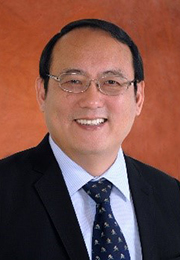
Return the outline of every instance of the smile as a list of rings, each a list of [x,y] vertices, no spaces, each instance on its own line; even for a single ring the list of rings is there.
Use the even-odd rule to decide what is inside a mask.
[[[94,126],[95,125],[96,126],[102,124],[107,120],[103,118],[96,118],[98,119],[89,120],[91,119],[86,120],[88,119],[78,119],[75,121],[79,124],[83,125],[87,125]]]

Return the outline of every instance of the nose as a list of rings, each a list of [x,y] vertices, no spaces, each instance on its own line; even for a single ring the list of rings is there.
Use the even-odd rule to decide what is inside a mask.
[[[104,103],[104,95],[99,91],[97,83],[95,80],[91,80],[89,84],[89,85],[88,89],[84,92],[79,95],[81,96],[79,102],[80,107],[85,108],[94,109],[103,107]]]

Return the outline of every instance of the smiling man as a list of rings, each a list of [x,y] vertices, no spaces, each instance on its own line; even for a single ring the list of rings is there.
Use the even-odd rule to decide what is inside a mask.
[[[131,52],[128,46],[118,41],[112,37],[106,32],[99,29],[85,28],[79,28],[70,32],[62,37],[57,43],[53,49],[50,70],[46,76],[50,77],[47,94],[44,88],[44,78],[39,78],[37,86],[37,95],[41,110],[45,113],[46,123],[52,138],[59,147],[74,161],[81,166],[92,175],[97,176],[102,175],[112,164],[115,160],[119,149],[124,139],[130,130],[136,115],[140,114],[144,98],[144,82],[142,81],[137,83],[137,92],[135,96],[134,91],[134,84],[135,80],[134,76],[133,59]]]
[[[36,88],[37,98],[40,109],[44,114],[49,133],[37,147],[17,154],[5,159],[0,162],[2,220],[0,224],[1,244],[0,255],[1,259],[12,260],[16,259],[37,260],[67,259],[76,260],[99,260],[118,259],[139,260],[180,259],[180,185],[178,181],[163,173],[153,168],[124,155],[121,148],[122,143],[130,131],[135,119],[141,112],[144,100],[144,83],[143,66],[140,54],[136,46],[128,35],[120,28],[109,22],[93,19],[87,19],[70,23],[51,39],[43,50],[40,61],[40,76],[37,80]]]

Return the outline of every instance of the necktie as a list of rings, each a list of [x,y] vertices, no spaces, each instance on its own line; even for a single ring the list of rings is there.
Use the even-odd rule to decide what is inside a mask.
[[[91,181],[82,187],[87,193],[96,203],[96,213],[93,227],[92,246],[92,260],[119,260],[121,259],[130,260],[129,251],[124,237],[113,215],[110,203],[110,199],[109,197],[112,189],[112,185],[109,181],[102,178],[97,182],[93,182]]]

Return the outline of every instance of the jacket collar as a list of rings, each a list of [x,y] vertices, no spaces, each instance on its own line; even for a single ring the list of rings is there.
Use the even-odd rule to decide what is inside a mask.
[[[140,239],[141,242],[143,259],[148,260],[158,260],[157,244],[155,240],[155,234],[156,230],[155,229],[156,225],[155,220],[155,214],[154,207],[155,203],[153,193],[153,189],[151,185],[144,179],[141,169],[136,161],[129,157],[125,156],[127,168],[129,183],[135,210],[137,222],[138,223]]]
[[[58,165],[55,159],[49,144],[47,135],[39,145],[34,149],[35,153],[31,156],[31,160],[33,164],[33,171],[42,173],[42,177],[35,183],[35,187],[51,219],[68,254],[70,259],[87,260],[89,259],[85,244],[82,236],[76,216],[72,205],[70,197],[60,170]]]

